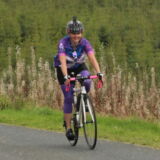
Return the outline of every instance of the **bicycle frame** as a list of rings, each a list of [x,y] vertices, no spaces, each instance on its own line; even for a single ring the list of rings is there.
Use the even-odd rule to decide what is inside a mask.
[[[74,146],[77,144],[79,132],[78,130],[83,127],[85,138],[88,145],[90,149],[94,149],[96,145],[97,139],[97,124],[96,117],[93,105],[91,100],[87,94],[87,93],[86,89],[84,85],[84,81],[87,79],[94,79],[98,78],[97,75],[87,76],[86,77],[80,76],[78,74],[78,76],[70,78],[70,81],[75,81],[75,86],[73,89],[73,103],[75,110],[75,111],[72,118],[72,122],[74,130],[75,136],[76,134],[74,141],[70,141],[70,143],[73,147]],[[97,86],[99,88],[101,88],[103,84],[102,80],[99,79],[99,83],[100,82]],[[90,125],[94,126],[90,128],[92,131],[92,132],[88,132],[87,126],[91,126]],[[80,87],[78,89],[76,83],[77,81],[80,83]],[[66,91],[69,91],[70,84],[68,87],[66,85]],[[80,96],[79,98],[78,94],[79,92]],[[91,135],[89,134],[91,133]]]
[[[85,106],[84,97],[87,93],[87,92],[84,85],[83,86],[83,82],[84,81],[80,80],[79,81],[81,85],[81,87],[77,89],[78,88],[73,88],[74,94],[73,93],[74,99],[73,97],[74,101],[74,105],[76,105],[77,101],[77,95],[74,93],[79,92],[80,92],[81,95],[80,104],[83,104],[79,106],[79,110],[80,111],[76,112],[76,118],[79,125],[79,128],[83,127],[82,117],[82,113],[84,118],[84,123],[86,123],[86,117]],[[87,100],[88,109],[91,115],[92,119],[93,123],[94,121],[94,119],[92,111],[90,107],[90,105],[88,101]],[[96,76],[90,76],[90,79],[94,79],[98,77]],[[75,80],[75,78],[71,78],[71,82],[73,80]]]

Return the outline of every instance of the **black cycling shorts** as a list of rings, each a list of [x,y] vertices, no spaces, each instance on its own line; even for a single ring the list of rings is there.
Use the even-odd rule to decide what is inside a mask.
[[[75,76],[80,73],[80,72],[84,70],[88,70],[88,69],[85,63],[82,64],[81,64],[75,69],[67,69],[68,75],[71,75],[69,76],[73,77],[72,73],[74,73],[74,77]],[[57,77],[60,85],[64,84],[65,81],[64,76],[62,72],[61,67],[57,67],[56,69],[57,73]]]

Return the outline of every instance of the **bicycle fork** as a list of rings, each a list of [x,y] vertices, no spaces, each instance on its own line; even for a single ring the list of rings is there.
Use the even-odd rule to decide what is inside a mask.
[[[87,122],[86,113],[86,109],[84,99],[84,97],[87,93],[85,87],[86,86],[81,86],[81,89],[80,90],[78,89],[73,91],[75,92],[79,91],[81,90],[81,94],[80,105],[79,110],[80,111],[76,112],[76,119],[78,123],[78,127],[81,128],[83,127],[83,123],[91,123],[91,122]],[[87,104],[89,112],[91,116],[92,122],[94,122],[95,122],[92,110],[90,106],[89,100],[87,98]],[[76,96],[74,93],[74,100],[75,104],[77,101]],[[83,119],[82,117],[83,115]]]
[[[88,99],[86,99],[86,104],[87,104],[88,110],[90,115],[91,115],[91,119],[92,121],[91,122],[95,122],[92,110]],[[87,118],[86,117],[87,116],[85,111],[86,108],[85,106],[85,102],[84,102],[84,94],[82,98],[83,113],[82,114],[84,114],[84,123],[89,123],[87,122]],[[90,122],[89,122],[90,123]]]
[[[81,104],[79,112],[80,116],[80,118],[79,116],[80,120],[79,123],[80,121],[80,126],[83,126],[83,123],[87,124],[85,123],[91,123],[95,122],[92,110],[90,106],[89,100],[87,99],[86,98],[87,103],[86,101],[88,108],[89,112],[91,116],[91,122],[87,122],[87,118],[85,117],[87,116],[86,113],[86,108],[84,100],[84,95],[85,97],[87,93],[84,85],[83,87],[82,85],[81,90],[82,88],[81,93],[82,93],[81,97],[81,101],[80,99],[81,103],[79,104]],[[83,115],[83,121],[85,122],[82,122],[82,113]]]

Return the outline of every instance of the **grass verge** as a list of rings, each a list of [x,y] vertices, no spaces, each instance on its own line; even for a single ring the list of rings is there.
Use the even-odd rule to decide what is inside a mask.
[[[117,118],[110,116],[102,116],[98,115],[97,117],[98,125],[98,138],[130,143],[148,146],[155,148],[160,149],[160,121],[152,122],[133,117],[129,118]],[[47,107],[25,107],[22,109],[17,110],[13,109],[5,109],[0,111],[0,123],[4,123],[9,124],[25,126],[35,128],[48,130],[64,132],[64,129],[62,125],[63,123],[63,116],[62,112],[58,110],[54,110]]]

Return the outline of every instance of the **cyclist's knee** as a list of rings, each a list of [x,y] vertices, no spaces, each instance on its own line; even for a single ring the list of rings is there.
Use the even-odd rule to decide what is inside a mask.
[[[73,113],[72,112],[72,103],[71,105],[67,104],[64,104],[64,106],[63,110],[65,114]]]
[[[92,80],[88,79],[84,81],[84,84],[87,92],[89,92],[91,85],[91,81]],[[83,76],[89,76],[90,74],[88,70],[83,70],[80,74]]]
[[[72,106],[73,100],[73,96],[69,95],[68,95],[64,97],[64,113],[72,113]]]
[[[85,87],[87,92],[89,92],[91,87],[91,80],[89,79],[87,80],[85,80],[84,83]]]

